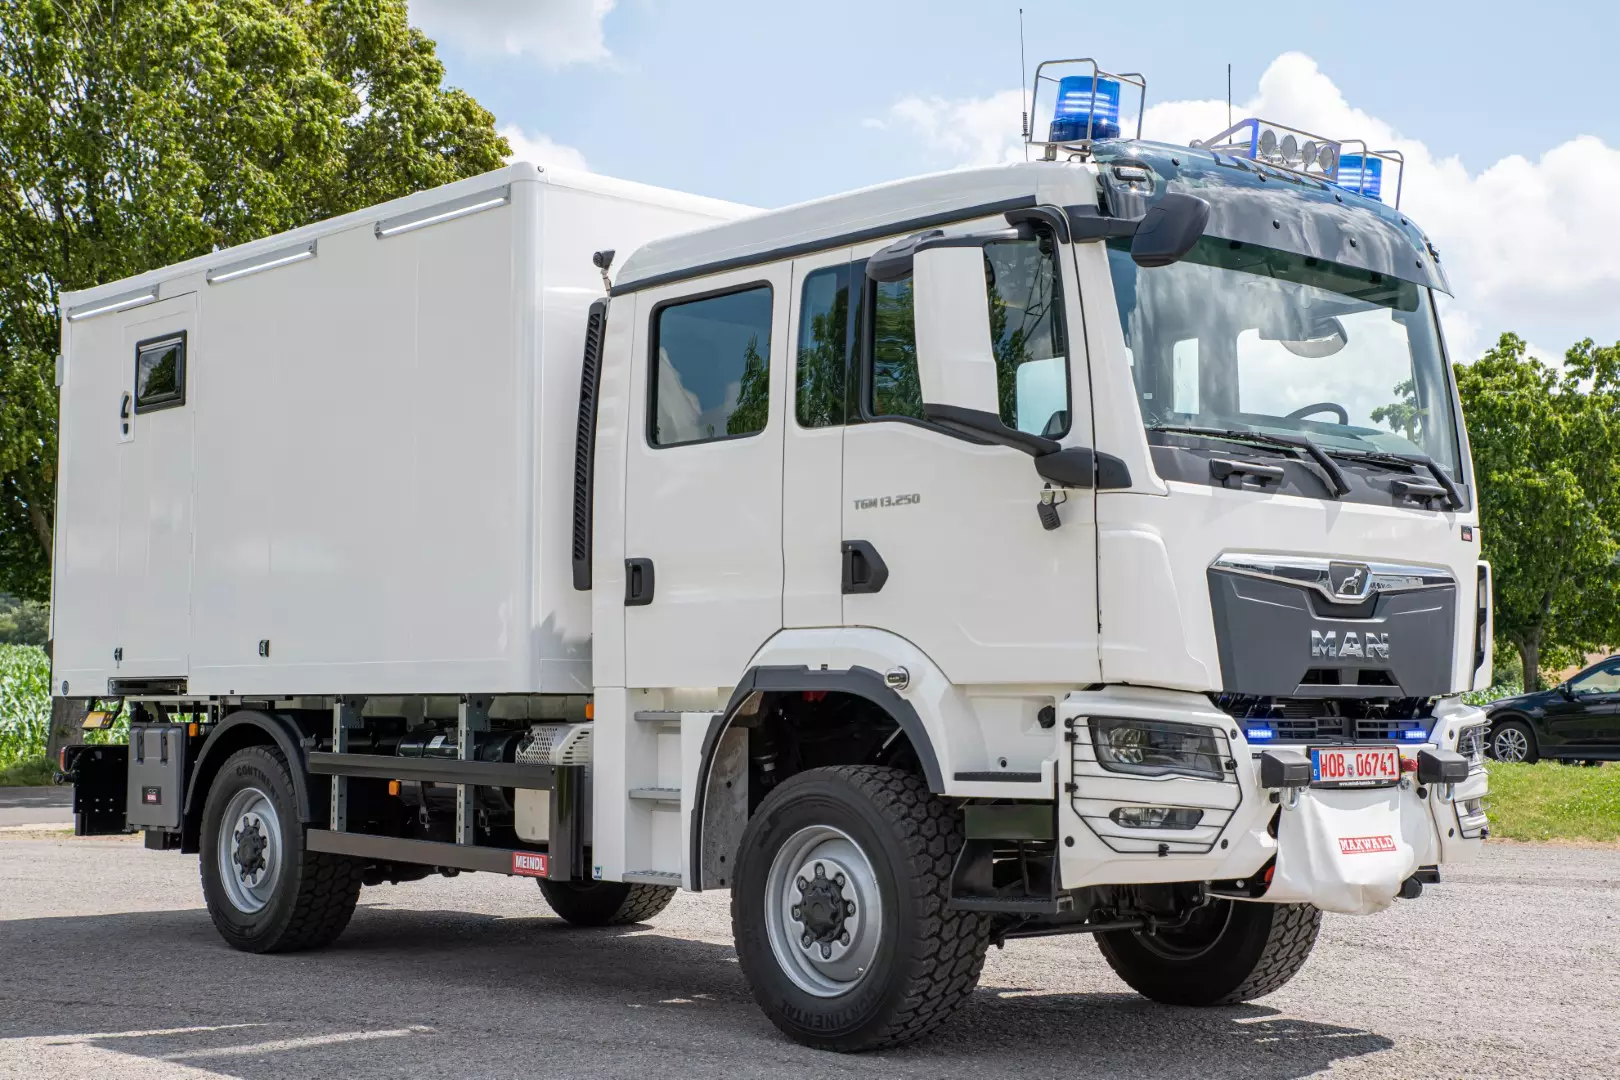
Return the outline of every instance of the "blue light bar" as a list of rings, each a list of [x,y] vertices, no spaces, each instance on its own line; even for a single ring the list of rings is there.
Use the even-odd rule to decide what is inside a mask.
[[[1121,88],[1118,80],[1077,74],[1062,78],[1059,83],[1053,121],[1050,130],[1050,142],[1067,142],[1088,139],[1112,139],[1120,136],[1119,118]]]
[[[1340,159],[1337,180],[1338,186],[1375,200],[1381,200],[1382,159],[1368,155],[1345,155]]]
[[[1246,727],[1247,738],[1251,741],[1269,741],[1275,738],[1275,732],[1271,727],[1260,725],[1251,725]]]

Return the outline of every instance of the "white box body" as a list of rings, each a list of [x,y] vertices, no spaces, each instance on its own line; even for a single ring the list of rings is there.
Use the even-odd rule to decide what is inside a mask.
[[[60,475],[53,599],[55,693],[108,695],[115,680],[185,680],[186,695],[263,695],[589,692],[592,687],[590,594],[573,590],[570,558],[575,430],[587,308],[605,292],[591,255],[737,216],[745,208],[633,184],[521,165],[64,299]],[[122,416],[134,377],[137,344],[185,332],[184,404]],[[381,237],[379,227],[504,193],[506,203]],[[315,256],[222,281],[232,270],[313,244]],[[154,289],[157,301],[97,314],[94,309]]]

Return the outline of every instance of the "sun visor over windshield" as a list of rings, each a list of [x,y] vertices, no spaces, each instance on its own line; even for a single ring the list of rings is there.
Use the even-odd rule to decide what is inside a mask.
[[[1182,192],[1207,200],[1211,209],[1205,235],[1312,256],[1339,264],[1386,274],[1451,294],[1445,273],[1423,233],[1406,216],[1385,205],[1316,180],[1248,160],[1196,150],[1123,142],[1099,145],[1097,157],[1107,213],[1117,218],[1137,218],[1168,192]],[[1139,168],[1126,167],[1126,162],[1150,167],[1155,175],[1150,191]]]

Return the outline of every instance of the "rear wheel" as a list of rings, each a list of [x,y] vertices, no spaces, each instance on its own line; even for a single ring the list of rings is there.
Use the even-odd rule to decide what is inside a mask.
[[[306,850],[289,764],[276,748],[256,745],[237,752],[222,765],[205,802],[200,843],[200,872],[209,914],[219,933],[232,947],[251,952],[279,952],[323,946],[337,937],[348,924],[361,888],[362,866],[346,857]]]
[[[1097,935],[1097,942],[1107,962],[1126,983],[1148,998],[1166,1004],[1193,1006],[1228,1005],[1250,1000],[1274,992],[1295,975],[1309,957],[1319,930],[1321,911],[1312,905],[1288,905],[1216,900],[1198,911],[1186,926],[1150,934],[1136,931],[1118,931]]]
[[[948,908],[952,866],[963,841],[959,815],[930,793],[921,779],[900,769],[863,766],[811,769],[782,783],[759,805],[742,838],[732,896],[732,922],[740,964],[759,1005],[781,1031],[805,1045],[839,1051],[869,1050],[912,1041],[939,1026],[973,994],[988,945],[988,918]]]
[[[596,927],[633,924],[646,921],[661,912],[670,902],[676,891],[673,887],[613,882],[570,882],[539,879],[538,884],[549,906],[563,919],[573,925]]]
[[[1489,755],[1497,761],[1508,762],[1536,763],[1540,757],[1533,733],[1526,723],[1516,720],[1506,720],[1495,723],[1491,730],[1488,743]]]

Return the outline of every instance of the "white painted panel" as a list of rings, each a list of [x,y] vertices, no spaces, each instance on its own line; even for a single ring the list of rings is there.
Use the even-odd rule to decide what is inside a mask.
[[[640,298],[633,353],[626,489],[625,558],[651,558],[655,568],[655,597],[650,604],[625,609],[627,681],[631,687],[711,687],[735,685],[752,654],[782,625],[782,507],[783,383],[789,370],[787,328],[791,281],[788,264],[775,264],[646,292]],[[760,283],[769,283],[771,294],[768,421],[757,434],[654,448],[648,437],[650,330],[659,303]]]
[[[827,342],[816,338],[817,329],[803,311],[807,281],[818,271],[842,267],[848,274],[851,251],[846,248],[796,260],[793,267],[792,312],[789,333],[791,368],[783,382],[780,411],[785,421],[783,456],[783,625],[791,627],[834,626],[842,624],[841,507],[843,499],[843,424],[806,428],[798,417],[797,400],[801,370]],[[823,337],[830,332],[845,341],[844,325],[821,327]],[[851,311],[861,282],[849,284]]]

